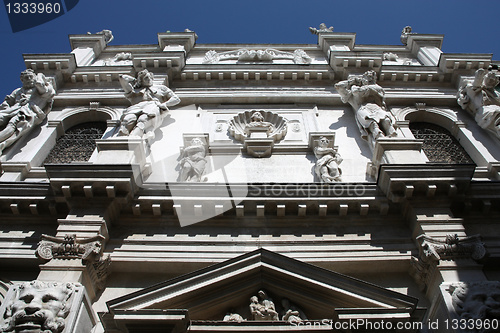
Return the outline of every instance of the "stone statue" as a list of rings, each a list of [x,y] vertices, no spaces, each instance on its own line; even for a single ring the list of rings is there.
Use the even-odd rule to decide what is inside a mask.
[[[311,27],[309,27],[310,32],[313,34],[319,35],[319,33],[324,33],[333,32],[334,29],[333,26],[331,26],[328,28],[325,23],[321,23],[319,27],[319,29]]]
[[[494,89],[498,85],[499,81],[494,72],[487,72],[483,69],[477,69],[474,80],[467,82],[459,88],[457,99],[458,104],[465,110],[475,117],[475,120],[480,127],[490,132],[500,139],[500,93]]]
[[[338,165],[342,162],[342,158],[339,153],[332,148],[328,146],[330,142],[327,138],[321,137],[318,142],[318,146],[314,148],[314,153],[317,159],[315,167],[315,172],[320,181],[327,183],[340,182],[342,172]]]
[[[114,37],[111,30],[109,30],[105,29],[101,31],[94,34],[100,35],[104,35],[105,39],[105,43],[108,44],[114,39]],[[88,34],[91,34],[89,31]]]
[[[39,124],[44,120],[52,105],[52,99],[55,94],[52,84],[47,80],[43,74],[36,75],[33,70],[27,69],[21,73],[20,78],[22,83],[22,87],[15,90],[9,95],[6,96],[4,101],[0,106],[0,152],[11,145],[23,135],[30,131],[33,127]]]
[[[181,169],[180,174],[180,181],[185,182],[199,182],[203,181],[203,175],[207,161],[205,158],[206,154],[206,150],[205,146],[200,138],[193,138],[190,143],[190,146],[184,148],[181,153],[181,158],[180,165]]]
[[[68,301],[74,292],[76,286],[71,283],[60,283],[39,281],[35,281],[23,283],[16,287],[15,297],[7,307],[6,312],[4,316],[5,320],[2,327],[0,327],[0,332],[59,333],[63,331],[65,326],[65,319],[69,313],[71,303]]]
[[[257,111],[256,111],[251,115],[250,119],[251,121],[246,125],[245,130],[245,134],[249,136],[252,128],[263,128],[267,129],[266,134],[269,136],[275,129],[272,123],[268,122],[266,122],[261,112]]]
[[[385,93],[383,88],[376,83],[376,73],[371,70],[366,72],[361,76],[356,76],[344,81],[338,82],[335,86],[341,97],[342,102],[350,104],[354,108],[356,121],[363,139],[369,141],[372,146],[378,138],[385,137],[394,137],[398,135],[395,129],[395,120],[392,115],[387,109],[384,99]]]
[[[278,321],[279,319],[278,315],[273,302],[262,289],[258,292],[258,296],[252,296],[250,299],[250,310],[253,320],[270,321]]]
[[[289,300],[287,298],[283,298],[281,302],[283,309],[282,321],[287,321],[291,323],[299,323],[307,319],[303,311],[299,308],[293,304],[291,304]]]
[[[405,45],[407,45],[408,35],[413,34],[411,26],[405,26],[402,31],[400,38],[401,42]]]
[[[240,322],[244,321],[243,317],[237,313],[234,312],[234,310],[231,310],[224,316],[223,321],[232,322],[236,322],[240,323]]]
[[[126,98],[133,104],[125,110],[121,118],[121,126],[118,136],[137,136],[142,137],[146,134],[154,138],[154,131],[161,123],[162,119],[161,115],[168,110],[168,106],[173,106],[180,103],[180,99],[169,88],[164,85],[154,85],[154,75],[146,69],[139,72],[136,79],[128,75],[120,75],[119,78],[120,83],[125,92]]]
[[[470,320],[500,320],[500,282],[496,281],[483,281],[485,282],[459,283],[451,285],[449,290],[452,297],[452,303],[457,313],[461,319]],[[497,332],[496,327],[495,330],[485,330],[480,332]]]

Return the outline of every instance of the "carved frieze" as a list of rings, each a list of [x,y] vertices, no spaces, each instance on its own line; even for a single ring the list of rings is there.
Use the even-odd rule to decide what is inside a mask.
[[[442,259],[452,259],[462,257],[467,257],[475,260],[479,260],[485,257],[486,253],[486,250],[483,243],[482,243],[479,235],[470,236],[461,239],[456,235],[447,235],[445,242],[425,235],[421,235],[416,238],[418,240],[420,247],[420,258],[426,262],[438,261]]]
[[[65,237],[55,237],[47,235],[42,235],[35,254],[42,259],[46,260],[50,260],[54,258],[63,259],[81,259],[85,261],[99,257],[102,251],[102,244],[104,237],[100,235],[88,238],[79,239],[74,235],[65,235]]]
[[[253,110],[240,113],[228,121],[229,133],[235,139],[243,143],[248,154],[255,157],[270,157],[274,143],[283,139],[287,132],[287,120],[278,114],[268,111],[262,111]]]
[[[222,52],[217,52],[213,50],[206,52],[203,63],[208,64],[217,64],[221,61],[230,60],[237,60],[240,62],[271,62],[278,59],[291,59],[295,64],[306,65],[310,64],[312,60],[303,49],[296,49],[293,53],[268,48],[268,49],[259,50],[247,49],[240,49],[232,51]]]

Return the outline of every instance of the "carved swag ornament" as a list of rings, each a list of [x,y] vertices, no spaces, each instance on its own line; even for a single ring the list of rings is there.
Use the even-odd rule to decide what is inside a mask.
[[[217,64],[221,61],[230,60],[237,60],[240,62],[271,62],[276,59],[291,59],[295,64],[306,65],[310,64],[312,60],[303,49],[296,49],[293,53],[271,49],[258,50],[244,49],[240,49],[238,50],[223,52],[218,52],[211,50],[206,53],[203,63],[208,64]]]
[[[47,282],[35,280],[30,282],[25,282],[18,285],[14,286],[14,296],[9,302],[3,317],[3,322],[0,328],[0,332],[53,333],[59,333],[63,331],[66,324],[65,320],[69,313],[71,306],[70,300],[76,289],[81,284],[73,283],[65,283]]]

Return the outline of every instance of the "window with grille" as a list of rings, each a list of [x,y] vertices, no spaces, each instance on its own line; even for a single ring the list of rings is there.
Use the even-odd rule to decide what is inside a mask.
[[[453,137],[449,131],[442,127],[434,124],[422,122],[411,122],[409,127],[415,138],[423,140],[423,144],[422,148],[430,162],[438,163],[461,164],[473,164],[473,161],[455,137]]]
[[[96,147],[95,140],[102,137],[106,129],[106,123],[102,122],[87,122],[75,126],[66,131],[64,135],[57,139],[56,143],[44,162],[44,164],[57,163],[87,162],[91,156]]]

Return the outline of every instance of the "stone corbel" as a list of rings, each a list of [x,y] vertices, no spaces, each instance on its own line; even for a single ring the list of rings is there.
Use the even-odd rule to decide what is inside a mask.
[[[426,235],[421,235],[416,238],[419,243],[420,248],[420,256],[424,262],[437,262],[442,259],[470,258],[477,261],[483,259],[486,255],[486,250],[479,235],[475,235],[467,237],[461,239],[456,235],[447,235],[444,241],[433,238]]]
[[[36,255],[40,258],[46,260],[50,260],[55,258],[60,259],[80,259],[84,262],[89,261],[94,261],[102,255],[102,245],[105,238],[103,236],[99,235],[93,237],[80,239],[75,236],[77,235],[68,235],[68,234],[63,237],[55,237],[43,234],[36,250]]]

